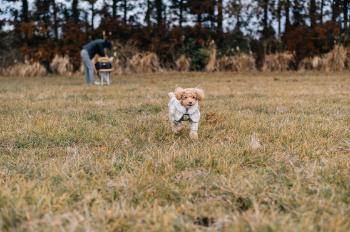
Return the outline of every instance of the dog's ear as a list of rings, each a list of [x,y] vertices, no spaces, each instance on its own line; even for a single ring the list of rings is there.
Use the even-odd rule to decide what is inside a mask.
[[[180,87],[177,87],[174,92],[177,99],[180,100],[184,92],[184,89]]]
[[[204,91],[202,89],[196,88],[195,87],[195,91],[197,96],[198,101],[200,101],[204,99]]]

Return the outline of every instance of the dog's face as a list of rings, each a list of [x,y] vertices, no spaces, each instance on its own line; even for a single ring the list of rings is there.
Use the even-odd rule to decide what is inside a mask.
[[[176,88],[175,93],[176,98],[177,98],[184,107],[189,108],[194,105],[197,101],[200,101],[204,99],[204,94],[203,90],[196,88],[185,88],[187,89],[180,88]]]

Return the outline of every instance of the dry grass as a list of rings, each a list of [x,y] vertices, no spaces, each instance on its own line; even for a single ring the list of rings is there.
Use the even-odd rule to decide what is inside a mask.
[[[67,76],[71,76],[73,73],[73,65],[71,64],[68,56],[64,56],[64,57],[57,55],[56,54],[50,65],[51,71],[55,74]]]
[[[0,100],[0,231],[233,231],[350,231],[350,196],[350,99],[350,79],[348,74],[329,75],[323,74],[274,73],[270,74],[173,73],[119,76],[109,87],[90,87],[83,85],[83,78],[77,79],[60,77],[40,78],[1,78]],[[177,85],[188,87],[200,85],[206,90],[206,99],[201,106],[202,118],[198,142],[189,141],[187,130],[176,136],[171,133],[167,117],[167,93]]]
[[[135,72],[136,73],[147,73],[160,71],[160,67],[159,60],[158,56],[154,53],[150,52],[146,52],[144,53],[139,53],[133,56],[129,62],[130,67],[131,71]]]
[[[115,75],[120,75],[124,73],[126,73],[126,71],[122,64],[121,60],[118,58],[114,58],[113,61],[112,65],[113,70],[112,74]]]
[[[47,75],[47,72],[45,68],[40,63],[36,62],[26,62],[24,63],[18,63],[11,66],[5,69],[1,70],[1,74],[5,76],[9,76],[16,77],[16,76],[23,77],[36,77],[40,76],[42,77]]]
[[[324,64],[323,70],[327,72],[339,72],[344,70],[345,68],[345,64],[347,57],[347,49],[341,45],[336,45],[333,50],[325,55],[323,59],[323,66]]]
[[[313,57],[306,58],[300,62],[298,69],[301,71],[310,70],[316,71],[333,72],[339,72],[344,71],[350,67],[349,64],[350,64],[349,59],[350,58],[349,53],[349,49],[346,48],[341,45],[336,45],[333,50],[328,53],[327,53],[320,57],[317,56]]]
[[[284,53],[280,53],[267,55],[265,59],[265,62],[263,67],[263,71],[275,72],[279,72],[288,71],[289,69],[290,64],[293,60],[293,54],[286,52]]]
[[[255,59],[253,55],[251,54],[250,54],[241,53],[235,56],[234,56],[237,67],[237,70],[240,72],[250,72],[256,70],[255,65]]]
[[[222,57],[217,60],[216,64],[218,71],[222,71],[243,72],[251,72],[256,70],[255,65],[255,60],[253,56],[250,54],[240,53],[234,56],[226,56]]]
[[[301,71],[320,71],[322,69],[323,65],[323,59],[321,57],[317,56],[313,57],[309,57],[305,58],[299,63],[298,70]]]
[[[228,71],[237,72],[238,70],[238,68],[235,62],[235,60],[233,56],[223,56],[217,60],[217,66],[218,70],[223,71]]]

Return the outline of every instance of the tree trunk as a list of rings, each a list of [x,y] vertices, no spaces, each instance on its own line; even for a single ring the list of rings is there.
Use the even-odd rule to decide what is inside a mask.
[[[58,12],[57,5],[55,2],[55,0],[51,0],[51,4],[53,9],[53,22],[54,30],[55,40],[58,40],[58,26],[59,28],[57,16]]]
[[[85,31],[88,32],[89,30],[89,23],[88,12],[84,11],[84,17],[85,27]]]
[[[266,30],[268,26],[268,8],[269,0],[264,0],[263,5],[263,24],[264,30]]]
[[[317,0],[310,0],[309,11],[310,21],[312,29],[316,24],[317,16],[316,1]]]
[[[340,13],[340,1],[338,0],[333,0],[332,5],[332,21],[335,23],[337,23],[337,18],[339,17]]]
[[[218,14],[217,19],[217,29],[220,34],[223,32],[223,0],[218,0],[217,3]]]
[[[125,25],[127,24],[127,20],[128,6],[127,0],[123,0],[123,21]]]
[[[113,0],[112,5],[112,16],[114,19],[117,18],[117,14],[118,10],[117,12],[117,6],[118,0]]]
[[[21,12],[22,10],[22,14],[21,17],[22,15],[22,20],[26,22],[30,21],[29,20],[28,13],[28,6],[29,8],[28,4],[28,0],[22,0],[22,7]]]
[[[200,26],[201,28],[202,24],[202,15],[203,14],[199,13],[197,15],[197,22],[198,26]]]
[[[290,27],[291,23],[290,25],[290,0],[287,0],[285,4],[285,10],[286,18],[285,27],[285,31],[288,31]]]
[[[324,8],[324,0],[321,0],[320,13],[320,23],[322,26],[323,22]]]
[[[179,27],[182,28],[183,21],[183,17],[184,7],[183,0],[181,0],[179,4]]]
[[[151,25],[151,15],[152,9],[150,0],[147,0],[147,6],[146,6],[147,8],[145,16],[145,20],[147,24],[148,27],[152,26]]]
[[[281,17],[282,9],[281,0],[279,0],[278,3],[277,13],[278,29],[278,35],[279,39],[281,35],[281,19],[282,15]]]
[[[293,5],[293,11],[294,23],[296,26],[303,25],[304,23],[304,19],[302,14],[303,2],[302,4],[300,0],[294,0]]]
[[[157,23],[158,27],[162,27],[163,25],[163,1],[161,0],[155,0],[156,13]]]
[[[77,0],[73,0],[72,3],[71,7],[72,11],[72,17],[75,22],[78,22],[79,20],[79,11],[78,7],[79,1]]]
[[[216,21],[215,16],[215,10],[216,0],[213,0],[209,3],[211,4],[213,4],[209,6],[209,10],[208,13],[209,15],[208,20],[209,18],[211,28],[213,28],[214,30]]]
[[[95,11],[94,4],[96,3],[92,2],[91,5],[91,9],[90,7],[91,11],[91,30],[95,29],[94,28],[94,21]]]
[[[344,31],[347,35],[348,29],[348,16],[349,18],[348,14],[349,0],[343,0],[343,11],[344,27]]]
[[[241,24],[242,26],[241,19],[241,10],[242,12],[241,4],[242,6],[241,0],[238,1],[239,6],[238,4],[238,9],[236,13],[236,24],[235,29],[238,29],[236,30],[241,31]]]

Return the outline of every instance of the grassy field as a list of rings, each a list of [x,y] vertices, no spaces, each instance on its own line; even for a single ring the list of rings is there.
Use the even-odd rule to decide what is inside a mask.
[[[350,74],[249,74],[161,73],[144,75],[114,77],[114,84],[108,87],[84,86],[81,78],[50,77],[46,78],[0,78],[0,231],[236,231],[350,231]],[[202,117],[198,141],[191,141],[186,130],[179,135],[172,135],[167,116],[167,93],[176,86],[193,87],[199,85],[206,91],[206,98],[201,105]]]

